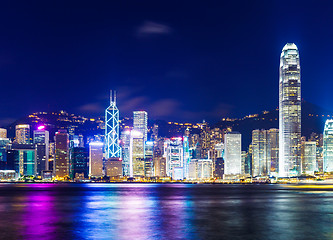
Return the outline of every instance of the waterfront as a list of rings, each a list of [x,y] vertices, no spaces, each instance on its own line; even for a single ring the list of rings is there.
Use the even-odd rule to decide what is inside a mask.
[[[87,184],[0,184],[0,239],[7,239],[333,239],[333,191],[328,188],[295,188],[289,185],[238,185],[186,184],[112,184],[91,183]]]

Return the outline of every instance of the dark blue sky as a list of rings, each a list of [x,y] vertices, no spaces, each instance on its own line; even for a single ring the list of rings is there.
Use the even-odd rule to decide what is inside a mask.
[[[278,104],[278,79],[279,55],[285,43],[294,41],[300,50],[302,85],[302,98],[325,108],[333,110],[333,4],[329,1],[167,1],[7,1],[0,2],[0,74],[1,84],[0,119],[2,124],[35,111],[63,110],[88,116],[103,115],[108,103],[109,88],[118,91],[118,105],[122,116],[130,116],[133,110],[146,109],[151,118],[186,121],[217,120],[224,116],[238,116],[276,108]]]

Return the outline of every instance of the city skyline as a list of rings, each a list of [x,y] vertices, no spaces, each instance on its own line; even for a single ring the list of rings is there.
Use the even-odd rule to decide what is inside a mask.
[[[0,108],[0,215],[0,239],[256,239],[330,239],[333,235],[333,97],[331,93],[333,73],[332,59],[333,51],[333,1],[293,0],[220,1],[179,0],[157,1],[148,0],[100,1],[83,0],[77,1],[18,1],[0,1],[0,77],[1,81]]]
[[[318,133],[312,131],[310,135],[301,136],[301,74],[299,50],[294,43],[286,43],[282,50],[280,58],[279,87],[279,108],[278,115],[279,129],[274,128],[258,129],[252,126],[252,142],[244,147],[242,139],[244,136],[242,132],[238,132],[231,126],[222,127],[210,126],[205,121],[195,126],[185,124],[186,128],[180,129],[179,135],[168,137],[159,134],[159,126],[155,123],[153,128],[148,128],[148,112],[134,110],[132,124],[128,125],[128,121],[124,125],[119,119],[119,111],[117,105],[116,91],[110,91],[109,106],[105,110],[105,120],[98,119],[98,124],[95,128],[90,125],[90,131],[84,135],[77,130],[78,126],[72,125],[60,127],[54,135],[54,142],[50,141],[50,136],[45,125],[31,126],[27,123],[15,125],[15,139],[8,138],[6,129],[2,129],[1,148],[1,173],[5,179],[24,181],[28,178],[35,181],[142,181],[185,181],[254,182],[259,181],[270,182],[293,181],[293,177],[300,178],[328,178],[332,172],[332,120],[328,119],[325,125],[324,132]],[[69,115],[64,112],[56,114],[55,118],[60,119],[61,114]],[[44,119],[32,115],[28,116],[38,120]],[[247,116],[257,121],[259,116]],[[35,128],[32,141],[30,131]],[[71,121],[66,116],[63,121]],[[89,119],[90,122],[96,122],[96,119]],[[270,112],[263,112],[264,116]]]
[[[22,9],[14,9],[9,3],[1,8],[3,21],[9,23],[3,26],[3,37],[0,41],[2,47],[0,77],[5,80],[3,87],[8,90],[2,93],[2,101],[7,103],[0,106],[0,118],[2,122],[8,122],[33,112],[65,109],[71,112],[93,116],[106,108],[105,101],[109,97],[105,88],[118,90],[119,108],[125,116],[129,116],[133,109],[150,112],[152,119],[199,122],[203,119],[212,122],[226,116],[237,117],[264,110],[276,109],[278,96],[275,91],[278,68],[279,51],[286,42],[295,42],[302,53],[303,98],[331,111],[332,98],[328,90],[331,85],[330,58],[333,50],[330,45],[332,38],[330,32],[332,21],[331,11],[332,5],[327,3],[325,9],[309,8],[312,3],[296,2],[288,2],[289,11],[294,13],[283,17],[284,4],[278,1],[243,3],[244,7],[240,11],[236,3],[213,3],[208,6],[203,6],[194,1],[190,4],[178,3],[175,10],[173,2],[166,4],[162,3],[148,4],[145,14],[130,10],[120,3],[110,3],[100,4],[93,7],[82,1],[79,6],[69,3],[65,5],[71,14],[64,12],[61,1],[52,6],[48,3],[28,4],[22,1]],[[144,8],[140,4],[130,2],[139,10]],[[13,82],[17,83],[17,89],[10,86]],[[173,19],[169,17],[168,11],[173,12]],[[196,17],[199,13],[201,17],[199,22]],[[31,13],[26,16],[22,11]],[[235,24],[228,24],[231,20]]]

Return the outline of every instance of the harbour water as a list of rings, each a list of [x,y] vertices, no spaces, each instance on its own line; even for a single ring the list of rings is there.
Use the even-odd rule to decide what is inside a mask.
[[[0,184],[0,239],[178,239],[333,239],[333,189],[327,188],[306,188],[288,187],[284,185],[247,185],[189,184],[114,184],[88,183],[86,184]]]

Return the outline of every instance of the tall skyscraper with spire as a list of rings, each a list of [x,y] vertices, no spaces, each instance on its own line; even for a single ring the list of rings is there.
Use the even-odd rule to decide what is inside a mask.
[[[300,164],[301,161],[300,156],[301,132],[301,90],[300,67],[299,51],[297,47],[294,43],[288,43],[283,47],[280,59],[279,94],[279,177],[285,177],[294,176],[301,173]]]
[[[110,106],[106,109],[105,114],[105,136],[106,154],[106,158],[120,158],[121,156],[121,149],[119,143],[119,111],[116,105],[116,92],[114,91],[110,91]]]

